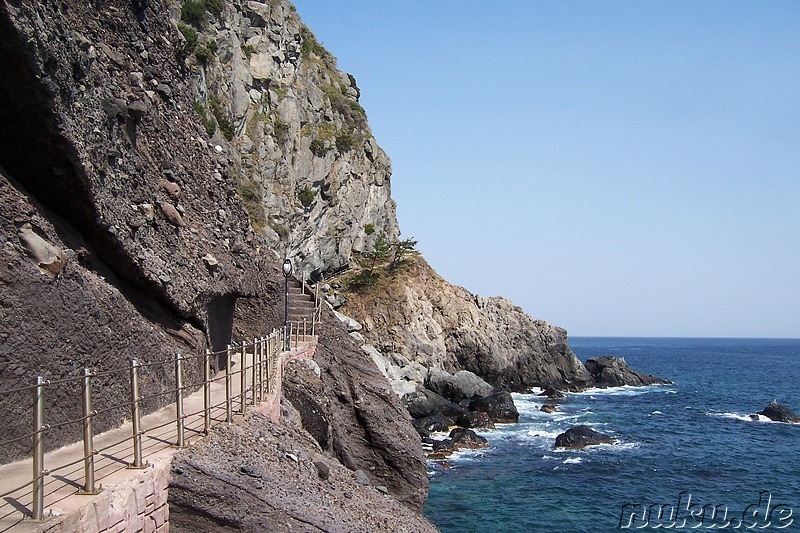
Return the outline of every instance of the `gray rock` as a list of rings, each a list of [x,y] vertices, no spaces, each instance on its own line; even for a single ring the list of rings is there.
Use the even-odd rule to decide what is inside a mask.
[[[633,386],[641,386],[659,384],[668,384],[672,382],[650,375],[635,371],[629,368],[624,358],[605,356],[603,357],[591,358],[586,361],[585,365],[598,387],[613,387],[626,385]]]
[[[492,386],[490,385],[470,371],[462,370],[453,375],[441,370],[432,369],[429,374],[426,381],[425,386],[429,389],[454,402],[459,402],[464,399],[468,399],[478,396],[484,396],[492,393]]]
[[[252,466],[246,465],[240,466],[240,471],[247,476],[255,478],[259,478],[263,477],[263,472],[259,468]]]
[[[364,471],[360,469],[353,472],[353,476],[359,485],[370,485],[371,481]]]
[[[359,322],[352,318],[335,311],[334,310],[334,315],[344,324],[349,332],[360,331],[363,327]]]

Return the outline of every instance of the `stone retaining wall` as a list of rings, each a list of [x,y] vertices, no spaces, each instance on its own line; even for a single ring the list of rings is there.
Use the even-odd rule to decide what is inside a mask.
[[[276,365],[276,371],[275,382],[277,385],[270,395],[265,398],[255,410],[267,416],[274,422],[278,422],[280,418],[280,400],[282,393],[282,384],[283,366],[287,363],[291,361],[307,359],[312,359],[316,353],[317,341],[317,337],[313,337],[311,341],[306,342],[305,346],[293,350],[289,352],[282,352],[280,363]]]
[[[32,531],[47,533],[99,532],[120,533],[125,532],[166,533],[169,528],[169,507],[167,502],[169,478],[169,474],[172,458],[171,454],[157,458],[146,468],[137,472],[134,476],[111,486],[96,496],[85,496],[93,500],[77,510],[59,517],[50,518]]]

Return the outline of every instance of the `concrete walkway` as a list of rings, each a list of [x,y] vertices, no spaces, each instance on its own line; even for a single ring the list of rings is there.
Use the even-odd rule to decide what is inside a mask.
[[[65,527],[53,528],[51,524],[60,521],[52,517],[70,515],[104,495],[79,495],[84,483],[83,443],[79,442],[45,454],[44,468],[52,472],[44,478],[44,521],[38,522],[26,517],[31,514],[33,498],[31,483],[32,469],[32,458],[0,466],[0,495],[16,487],[21,487],[0,499],[0,532],[12,531],[71,531]],[[142,470],[128,468],[134,461],[131,421],[127,421],[118,428],[94,437],[94,449],[103,451],[95,456],[95,486],[108,488],[134,478]],[[176,406],[172,404],[142,418],[142,456],[146,465],[169,463],[170,458],[180,449],[174,445],[177,441]],[[184,398],[184,445],[189,446],[204,437],[203,388]],[[215,376],[211,385],[211,426],[226,423],[225,376],[224,370]],[[242,368],[241,353],[235,353],[232,359],[232,412],[237,415],[241,413],[241,379],[238,370]],[[310,343],[302,343],[295,350],[279,354],[277,378],[281,373],[283,362],[298,358],[295,352],[305,352]],[[252,384],[251,375],[247,375],[245,408],[253,409],[251,392]],[[247,353],[244,369],[253,364],[253,353]],[[277,394],[277,403],[279,407],[280,383],[278,379],[273,395]]]

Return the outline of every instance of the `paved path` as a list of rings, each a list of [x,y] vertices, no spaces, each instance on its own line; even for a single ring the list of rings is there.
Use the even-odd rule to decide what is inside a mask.
[[[46,521],[48,517],[70,513],[90,503],[93,496],[79,494],[84,482],[83,442],[79,442],[45,454],[44,467],[53,472],[45,477],[44,517]],[[18,489],[0,499],[0,533],[12,530],[22,532],[40,530],[43,524],[24,517],[31,514],[33,498],[31,485],[32,471],[32,458],[0,466],[0,495],[18,486]],[[97,488],[119,484],[135,475],[138,470],[127,468],[134,460],[131,422],[127,421],[118,428],[94,437],[94,449],[103,451],[95,456],[95,479]],[[172,404],[142,418],[142,450],[143,460],[153,462],[174,455],[179,449],[174,445],[177,441],[176,406]],[[185,427],[184,442],[187,447],[204,436],[203,388],[184,398]],[[225,371],[217,373],[211,385],[212,426],[226,422]],[[237,353],[232,357],[232,409],[234,414],[240,414],[241,377],[237,370],[241,368],[241,355]],[[252,409],[250,392],[246,396],[246,408]],[[253,355],[248,352],[245,367],[252,364]],[[283,354],[279,361],[289,360],[293,352]],[[251,376],[247,375],[246,390],[251,387]]]

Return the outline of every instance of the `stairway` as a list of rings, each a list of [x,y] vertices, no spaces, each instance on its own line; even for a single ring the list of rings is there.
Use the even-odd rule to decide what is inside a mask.
[[[290,277],[289,284],[289,310],[288,308],[289,321],[301,327],[305,319],[307,329],[310,334],[315,308],[314,296],[307,291],[303,294],[300,281]]]

